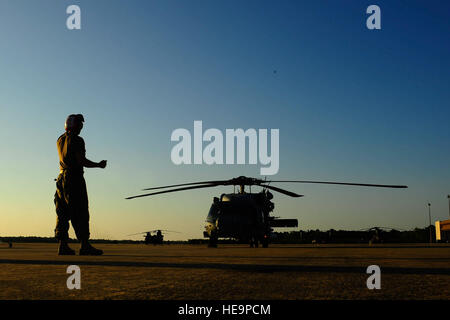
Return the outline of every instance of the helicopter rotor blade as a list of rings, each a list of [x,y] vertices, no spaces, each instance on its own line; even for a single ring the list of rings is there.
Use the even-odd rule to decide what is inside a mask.
[[[392,230],[390,231],[394,230],[401,231],[406,231],[406,229],[399,228],[393,227],[386,227],[378,226],[376,227],[366,228],[355,230],[358,231],[368,231],[377,229],[381,230],[385,229],[386,230]]]
[[[327,184],[342,185],[361,186],[374,187],[395,188],[408,188],[408,186],[404,185],[394,185],[374,184],[357,183],[341,182],[321,181],[310,181],[290,180],[275,180],[269,182],[282,183],[301,183],[322,184]]]
[[[150,232],[153,233],[158,231],[165,232],[171,232],[180,233],[182,232],[168,230],[162,229],[153,229],[155,230],[148,231],[146,232]]]
[[[303,197],[303,195],[301,195],[282,189],[277,187],[266,185],[261,185],[262,187],[270,189],[292,197]]]
[[[220,184],[228,182],[228,180],[218,180],[214,181],[210,181],[196,182],[180,184],[163,186],[155,187],[150,188],[142,189],[143,191],[160,189],[167,188],[177,187],[184,186],[194,185],[209,184],[215,184],[220,185]]]
[[[209,181],[195,182],[179,184],[163,186],[149,188],[143,189],[144,191],[168,188],[184,186],[199,185],[205,184],[224,185],[224,186],[229,185],[258,185],[267,181],[259,179],[253,178],[249,178],[244,176],[240,176],[240,177],[233,178],[228,180],[215,180]]]
[[[132,236],[146,233],[148,232],[141,232],[139,233],[138,233],[127,235],[128,236]]]
[[[126,199],[131,199],[153,195],[166,193],[173,192],[188,190],[195,189],[203,188],[214,187],[218,186],[218,184],[206,184],[208,185],[193,186],[181,188],[174,189],[170,190],[166,190],[157,192],[150,193],[141,195],[133,196],[125,198]]]

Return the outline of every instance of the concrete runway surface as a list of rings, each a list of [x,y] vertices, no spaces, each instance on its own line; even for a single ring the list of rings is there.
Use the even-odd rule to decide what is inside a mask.
[[[284,300],[323,299],[365,299],[418,300],[439,299],[450,300],[450,244],[435,244],[431,246],[422,244],[400,245],[390,244],[369,246],[365,245],[272,245],[268,248],[250,248],[245,245],[221,245],[217,248],[208,248],[204,245],[94,244],[105,252],[103,256],[60,256],[56,254],[58,244],[16,243],[10,249],[6,243],[0,243],[0,300],[30,299],[35,300],[46,299],[112,299],[143,300],[151,299],[164,300],[223,300],[259,299]],[[369,265],[379,265],[381,272],[381,290],[369,290],[366,283],[371,274],[365,273]],[[67,280],[71,275],[66,272],[69,265],[80,266],[81,289],[68,289]],[[79,244],[71,244],[78,254]]]

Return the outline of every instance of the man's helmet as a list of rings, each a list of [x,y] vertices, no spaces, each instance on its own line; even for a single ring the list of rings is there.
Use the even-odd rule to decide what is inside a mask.
[[[82,114],[72,114],[68,116],[65,123],[65,130],[67,131],[77,129],[81,129],[83,126],[84,118]]]

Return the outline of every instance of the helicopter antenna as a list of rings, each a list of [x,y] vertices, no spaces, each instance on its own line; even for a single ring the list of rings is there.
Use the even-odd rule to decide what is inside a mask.
[[[268,183],[266,184],[268,185],[264,186],[263,190],[266,191],[267,191],[267,188],[265,187],[270,185],[271,181],[269,181],[267,182],[267,176],[265,176],[264,181],[264,183]]]

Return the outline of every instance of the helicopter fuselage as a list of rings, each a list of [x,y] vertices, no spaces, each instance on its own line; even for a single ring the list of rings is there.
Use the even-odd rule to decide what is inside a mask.
[[[259,241],[264,245],[268,240],[271,230],[270,222],[273,218],[268,214],[274,209],[274,204],[269,200],[273,197],[268,191],[257,193],[244,193],[222,194],[220,198],[215,198],[207,216],[205,227],[204,236],[214,240],[221,238],[233,238],[242,241]]]
[[[152,235],[151,232],[147,232],[146,236],[145,237],[145,244],[149,244],[151,243],[155,245],[158,244],[163,244],[163,236],[161,232],[162,231],[159,231],[155,233],[157,234]]]

